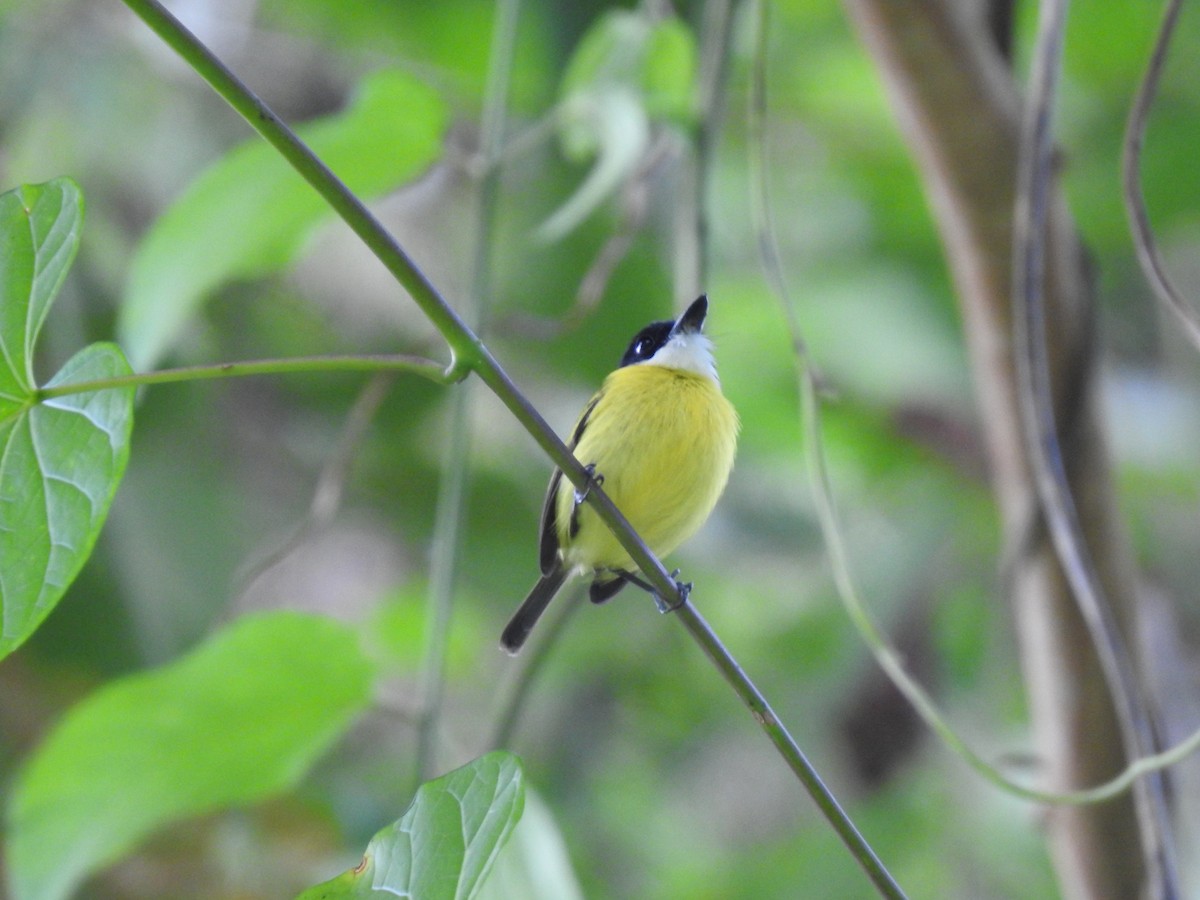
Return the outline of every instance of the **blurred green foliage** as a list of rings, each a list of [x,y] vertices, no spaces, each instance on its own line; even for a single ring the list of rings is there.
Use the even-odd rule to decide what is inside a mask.
[[[536,575],[536,526],[549,465],[496,401],[473,382],[453,389],[400,379],[354,451],[337,516],[273,566],[260,565],[302,518],[364,380],[358,376],[287,377],[154,387],[141,395],[129,467],[94,555],[47,624],[0,669],[0,757],[4,784],[74,702],[116,675],[175,659],[237,615],[265,608],[306,609],[366,624],[394,671],[386,697],[284,802],[206,816],[192,829],[173,829],[86,886],[87,897],[153,896],[160,876],[177,896],[283,896],[341,870],[411,799],[430,543],[447,440],[449,391],[476,390],[467,510],[449,643],[438,772],[483,752],[516,666],[495,648],[501,626]],[[997,566],[1000,549],[954,298],[924,195],[872,67],[834,0],[782,0],[771,5],[768,180],[784,263],[811,350],[829,386],[825,438],[855,571],[868,602],[901,641],[908,660],[975,744],[995,759],[1029,752],[1019,671]],[[777,709],[901,884],[915,897],[1053,896],[1055,889],[1034,809],[988,789],[921,731],[891,730],[896,708],[833,595],[806,480],[791,352],[783,317],[760,272],[749,218],[745,121],[749,58],[736,27],[722,137],[709,187],[711,327],[724,386],[745,423],[738,463],[727,494],[706,529],[671,559],[697,587],[692,597]],[[871,889],[745,713],[674,622],[632,590],[608,605],[574,612],[532,686],[511,743],[560,830],[585,896],[659,898],[867,897]],[[93,0],[13,0],[0,6],[0,187],[70,175],[82,185],[90,211],[78,260],[45,331],[38,371],[53,371],[85,343],[112,338],[138,242],[205,167],[248,138],[248,130],[123,9]],[[1200,416],[1194,356],[1158,314],[1133,259],[1118,187],[1119,136],[1158,18],[1153,5],[1091,4],[1072,17],[1061,122],[1065,186],[1096,265],[1110,430],[1128,523],[1146,571],[1169,597],[1188,597],[1200,575],[1194,550]],[[546,126],[572,52],[609,3],[522,3],[495,227],[489,342],[495,355],[561,434],[638,328],[691,298],[672,297],[674,167],[659,167],[644,185],[648,214],[595,309],[577,329],[548,336],[521,317],[563,315],[628,201],[617,192],[556,244],[533,241],[534,230],[579,187],[589,163],[564,159]],[[266,1],[257,5],[201,3],[180,15],[292,124],[335,113],[370,72],[398,67],[432,88],[451,121],[439,161],[374,208],[452,302],[465,307],[475,200],[467,161],[476,143],[495,5],[481,0]],[[214,293],[168,356],[167,365],[330,352],[442,353],[435,336],[375,261],[334,222],[317,229],[294,265]],[[1200,131],[1200,83],[1189,70],[1200,40],[1200,15],[1188,11],[1148,135],[1144,177],[1149,207],[1172,269],[1195,294],[1200,195],[1194,162]],[[1181,646],[1200,631],[1196,610],[1179,603]],[[1024,10],[1016,68],[1022,73],[1031,22]],[[699,2],[677,4],[681,20],[695,31]],[[653,126],[683,144],[677,121]],[[868,750],[884,758],[867,778]]]
[[[232,805],[251,803],[292,786],[371,699],[373,664],[362,653],[355,630],[325,617],[277,612],[247,617],[170,665],[116,681],[73,708],[58,724],[16,783],[6,819],[11,837],[6,848],[15,896],[48,900],[64,897],[96,867],[115,859],[166,823]]]

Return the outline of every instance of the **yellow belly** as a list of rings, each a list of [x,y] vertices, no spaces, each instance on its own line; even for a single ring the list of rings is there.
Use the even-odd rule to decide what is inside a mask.
[[[734,460],[738,427],[736,412],[711,379],[691,372],[643,364],[624,367],[610,374],[602,387],[603,398],[596,406],[574,451],[576,458],[604,476],[603,488],[657,556],[666,556],[699,529],[713,509],[726,484]],[[570,535],[574,499],[572,485],[562,480],[556,509],[559,543],[568,564],[585,568],[636,570],[631,558],[589,506],[579,508],[577,533]]]

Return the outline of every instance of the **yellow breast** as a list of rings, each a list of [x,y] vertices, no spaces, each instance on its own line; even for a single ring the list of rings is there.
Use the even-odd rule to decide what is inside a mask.
[[[698,530],[713,509],[726,484],[734,460],[739,422],[735,411],[713,379],[696,373],[649,364],[622,367],[609,375],[574,452],[577,459],[604,476],[603,488],[658,557],[667,555]],[[568,564],[588,568],[634,569],[630,556],[588,506],[578,510],[576,533],[570,533],[574,498],[570,484],[563,479],[557,502],[558,539]]]

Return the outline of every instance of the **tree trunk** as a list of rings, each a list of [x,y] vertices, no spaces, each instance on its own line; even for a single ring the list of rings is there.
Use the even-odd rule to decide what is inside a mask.
[[[1011,554],[1011,592],[1042,783],[1054,791],[1093,785],[1114,776],[1125,764],[1121,734],[1090,637],[1035,513],[1035,491],[1023,444],[1012,339],[1012,235],[1020,124],[1020,101],[1011,72],[983,16],[972,22],[969,5],[949,0],[843,0],[862,40],[875,60],[923,178],[959,296],[995,493]],[[1061,194],[1051,205],[1048,224],[1046,317],[1057,416],[1068,472],[1085,535],[1105,589],[1130,635],[1131,555],[1116,515],[1110,469],[1096,411],[1091,338],[1093,314],[1085,260]],[[1044,822],[1063,895],[1073,898],[1131,898],[1140,895],[1144,873],[1134,805],[1128,794],[1103,805],[1047,809]]]

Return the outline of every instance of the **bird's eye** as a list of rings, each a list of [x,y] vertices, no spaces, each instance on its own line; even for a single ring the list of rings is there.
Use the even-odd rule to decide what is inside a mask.
[[[634,349],[635,355],[640,356],[646,356],[650,346],[650,341],[643,339],[637,342]]]

